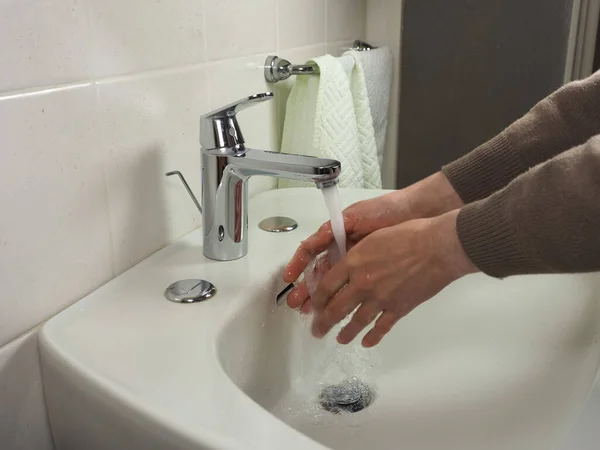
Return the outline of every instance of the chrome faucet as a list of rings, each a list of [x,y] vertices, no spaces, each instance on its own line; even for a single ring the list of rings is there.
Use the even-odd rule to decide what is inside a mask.
[[[312,181],[321,189],[337,183],[341,168],[340,161],[299,155],[287,154],[247,148],[237,118],[238,112],[256,104],[273,98],[273,93],[264,93],[248,97],[202,116],[200,120],[200,136],[202,171],[202,207],[198,202],[179,171],[170,172],[166,175],[178,175],[202,214],[204,239],[203,250],[204,255],[212,260],[225,261],[233,260],[246,256],[248,249],[248,179],[254,175],[266,175],[304,181]]]

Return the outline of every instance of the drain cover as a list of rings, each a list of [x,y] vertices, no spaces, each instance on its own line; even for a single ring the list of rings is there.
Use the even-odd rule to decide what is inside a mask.
[[[298,227],[298,223],[295,220],[288,217],[276,216],[274,217],[270,217],[263,220],[259,223],[259,228],[265,231],[274,233],[289,232],[294,230]]]
[[[173,302],[180,303],[194,303],[203,301],[212,298],[216,293],[216,289],[214,285],[206,280],[196,279],[188,279],[176,282],[170,285],[166,290],[164,294],[167,299]]]
[[[360,380],[353,378],[336,385],[329,386],[323,389],[319,397],[320,404],[324,409],[333,413],[338,414],[344,411],[353,413],[363,410],[372,403],[374,396],[373,392],[367,384]]]

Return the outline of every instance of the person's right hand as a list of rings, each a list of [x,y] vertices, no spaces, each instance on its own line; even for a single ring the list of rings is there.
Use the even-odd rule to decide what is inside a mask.
[[[347,248],[351,248],[371,233],[409,220],[433,217],[464,205],[444,175],[439,172],[405,189],[353,204],[343,212],[344,221],[347,237]],[[298,279],[312,260],[331,246],[334,240],[330,222],[326,222],[317,232],[301,243],[294,256],[288,265],[284,274],[284,281],[291,283]],[[287,299],[288,305],[292,308],[298,308],[305,313],[310,312],[310,300],[306,283],[302,282],[290,292]],[[326,271],[329,267],[323,267],[318,271]]]
[[[347,239],[346,238],[347,249],[351,248],[365,237],[377,230],[391,226],[409,219],[410,215],[407,209],[407,205],[398,200],[399,192],[394,192],[376,198],[355,203],[343,211],[343,215]],[[325,222],[317,232],[302,242],[288,266],[284,275],[284,280],[289,283],[298,279],[312,261],[319,255],[332,247],[334,238],[330,222]],[[309,289],[305,280],[304,280],[288,294],[287,301],[289,306],[294,309],[299,308],[301,312],[308,313],[312,310],[309,295]],[[325,257],[319,260],[311,271],[313,279],[318,279],[331,268],[332,263],[329,252]]]

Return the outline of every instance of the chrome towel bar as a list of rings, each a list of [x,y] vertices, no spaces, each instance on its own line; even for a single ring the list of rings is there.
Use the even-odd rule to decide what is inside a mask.
[[[314,63],[310,63],[299,65],[293,65],[288,60],[272,55],[267,57],[264,70],[264,75],[267,82],[272,83],[288,79],[291,75],[319,75],[319,67]],[[357,39],[353,44],[352,49],[358,51],[368,51],[376,48],[363,41]]]

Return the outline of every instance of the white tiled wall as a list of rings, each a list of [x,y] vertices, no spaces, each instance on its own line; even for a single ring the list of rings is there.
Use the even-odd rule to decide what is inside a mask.
[[[52,449],[44,408],[34,327],[147,256],[201,224],[199,215],[177,180],[164,178],[165,170],[182,169],[194,190],[200,192],[198,134],[199,114],[247,95],[275,88],[265,84],[260,66],[271,51],[297,62],[327,52],[340,53],[354,38],[365,38],[365,0],[89,0],[5,0],[0,3],[0,227],[0,449]],[[240,115],[247,141],[257,147],[276,148],[280,139],[281,115],[289,85],[276,86],[280,99]],[[273,187],[273,180],[256,178],[251,184],[252,194]]]

